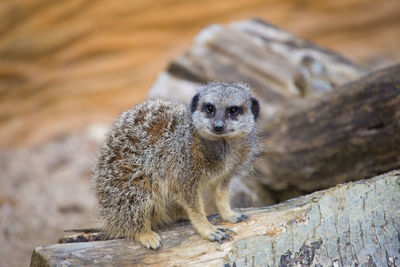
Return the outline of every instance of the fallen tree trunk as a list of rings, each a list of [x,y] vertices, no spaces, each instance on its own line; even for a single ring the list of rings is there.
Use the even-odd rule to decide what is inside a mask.
[[[262,130],[267,137],[264,141],[264,151],[258,162],[259,179],[263,182],[276,190],[293,186],[308,192],[338,184],[346,181],[360,179],[373,176],[400,167],[400,64],[373,73],[355,82],[347,84],[317,98],[311,97],[300,102],[294,103],[288,111],[282,113],[269,122],[262,125]]]
[[[221,243],[210,242],[201,238],[188,223],[181,223],[161,232],[163,247],[156,251],[145,249],[134,241],[116,240],[80,243],[59,244],[36,248],[33,253],[31,267],[70,265],[78,266],[93,265],[128,266],[136,265],[157,266],[296,266],[365,266],[398,266],[400,262],[400,204],[400,171],[394,171],[371,179],[337,186],[328,190],[318,192],[270,207],[244,210],[250,217],[247,221],[237,224],[222,224],[238,232],[233,241]],[[219,219],[213,216],[212,221],[219,224]]]

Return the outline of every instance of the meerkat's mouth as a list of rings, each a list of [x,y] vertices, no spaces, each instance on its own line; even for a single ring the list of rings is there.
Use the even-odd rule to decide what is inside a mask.
[[[234,134],[234,130],[232,129],[230,129],[222,131],[216,131],[212,129],[209,128],[207,129],[209,133],[215,136],[219,137],[223,137],[232,136],[230,135]]]
[[[199,133],[205,138],[213,140],[216,140],[222,138],[232,138],[236,137],[236,133],[235,131],[231,129],[223,132],[214,132],[211,128],[207,127],[205,128],[199,129]]]

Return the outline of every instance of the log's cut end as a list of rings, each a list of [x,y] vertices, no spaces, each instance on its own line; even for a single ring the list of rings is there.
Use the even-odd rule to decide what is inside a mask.
[[[354,266],[354,264],[369,266],[400,266],[400,171],[393,171],[373,178],[341,185],[269,207],[243,210],[250,217],[247,221],[237,224],[221,223],[237,233],[232,241],[219,243],[203,240],[186,221],[162,231],[163,247],[158,250],[147,250],[134,241],[118,240],[59,244],[36,248],[33,253],[31,266],[58,266],[67,265],[86,266],[99,265],[122,266],[142,265],[161,266],[304,266],[319,264],[323,266]],[[217,216],[211,216],[210,220],[215,224],[221,222]]]

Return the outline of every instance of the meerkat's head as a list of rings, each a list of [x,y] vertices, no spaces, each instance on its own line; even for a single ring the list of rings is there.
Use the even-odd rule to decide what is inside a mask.
[[[211,83],[200,88],[197,93],[193,98],[190,107],[192,116],[192,120],[199,133],[204,137],[210,139],[243,137],[247,135],[255,129],[255,124],[259,114],[259,102],[252,96],[251,89],[247,86],[243,84],[225,83]]]

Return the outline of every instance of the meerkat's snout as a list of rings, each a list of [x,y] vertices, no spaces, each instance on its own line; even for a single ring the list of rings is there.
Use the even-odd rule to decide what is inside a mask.
[[[214,132],[218,133],[216,134],[222,133],[224,132],[225,124],[222,120],[215,120],[213,124],[213,128]]]
[[[217,134],[221,134],[225,132],[225,123],[224,119],[225,115],[223,111],[219,110],[217,110],[215,118],[212,124],[212,127],[213,131]]]

